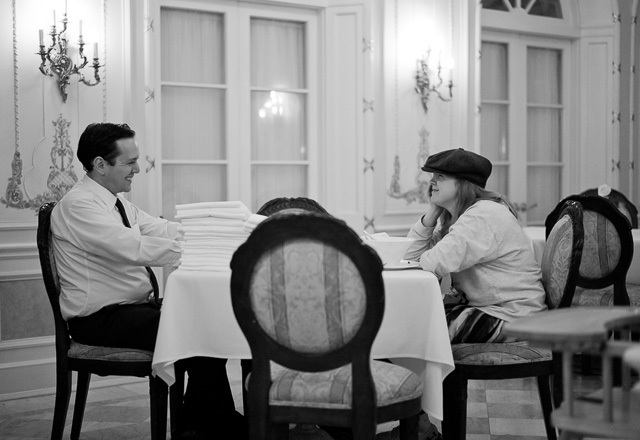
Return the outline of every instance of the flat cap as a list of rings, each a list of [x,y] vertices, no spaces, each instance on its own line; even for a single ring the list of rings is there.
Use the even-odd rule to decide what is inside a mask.
[[[460,148],[456,149],[446,150],[429,156],[424,165],[421,169],[426,172],[446,174],[456,178],[466,180],[479,186],[484,188],[492,170],[492,165],[490,161],[481,155]]]

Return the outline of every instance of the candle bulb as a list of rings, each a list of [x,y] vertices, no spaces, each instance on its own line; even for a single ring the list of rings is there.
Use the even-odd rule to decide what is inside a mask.
[[[55,28],[56,25],[56,14],[54,9],[53,11],[53,24]]]
[[[40,46],[44,46],[43,34],[43,30],[41,28],[39,31],[39,38]]]
[[[98,43],[94,43],[94,53],[93,58],[96,59],[98,58]]]
[[[82,37],[82,20],[80,20],[79,23],[79,36]]]

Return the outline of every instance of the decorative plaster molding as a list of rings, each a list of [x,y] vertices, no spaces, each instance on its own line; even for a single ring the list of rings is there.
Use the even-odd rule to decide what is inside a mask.
[[[369,52],[373,52],[373,40],[366,39],[365,37],[362,38],[363,46],[363,53]]]
[[[374,160],[376,159],[372,159],[369,161],[365,158],[363,158],[363,160],[365,164],[363,172],[365,173],[370,170],[373,172],[374,170]]]
[[[19,146],[17,141],[12,162],[12,175],[7,186],[5,197],[0,198],[0,201],[8,207],[37,210],[43,204],[50,201],[59,201],[78,180],[72,163],[73,159],[73,151],[70,145],[68,129],[71,123],[60,114],[57,120],[52,122],[55,128],[54,145],[50,152],[52,164],[47,181],[48,190],[33,197],[26,196],[21,187],[23,178],[23,169]]]
[[[17,11],[16,0],[12,0],[12,23],[13,31],[14,113],[15,146],[11,166],[11,174],[4,195],[0,198],[0,202],[9,208],[37,210],[42,204],[51,201],[58,201],[73,185],[78,180],[72,165],[74,154],[70,144],[68,129],[72,122],[65,119],[61,113],[57,120],[52,122],[55,128],[53,143],[50,153],[52,164],[47,181],[47,188],[44,192],[31,196],[24,190],[24,181],[23,158],[21,153],[20,134],[20,111],[18,73]],[[102,105],[103,121],[107,120],[107,82],[106,67],[103,67],[102,76]],[[102,0],[103,16],[103,58],[106,66],[107,51],[106,47],[107,35],[107,0]]]
[[[421,168],[430,154],[430,149],[428,143],[429,132],[424,127],[419,131],[420,141],[418,153],[416,158],[417,166],[417,173],[415,179],[415,186],[409,190],[403,191],[400,181],[401,169],[399,154],[396,152],[394,160],[394,171],[387,194],[392,198],[401,199],[405,199],[408,205],[414,202],[423,203],[428,203],[428,195],[429,183],[421,170]]]

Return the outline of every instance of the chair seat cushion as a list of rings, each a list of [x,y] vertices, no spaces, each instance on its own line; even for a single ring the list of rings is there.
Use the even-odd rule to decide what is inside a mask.
[[[527,341],[518,341],[516,342],[494,343],[465,343],[452,345],[453,356],[455,364],[472,365],[497,365],[518,364],[545,361],[549,361],[553,358],[550,350],[533,347],[529,346]]]
[[[576,287],[572,302],[572,306],[613,306],[614,304],[613,292],[614,292],[613,286],[608,286],[601,289],[587,289],[580,287]],[[627,284],[626,288],[630,303],[633,306],[640,306],[640,285],[634,284]]]
[[[108,347],[85,345],[72,341],[68,353],[68,357],[76,359],[109,361],[124,362],[151,362],[153,357],[153,352],[144,350],[127,348],[120,348]]]
[[[347,409],[351,407],[352,385],[351,366],[347,365],[333,370],[317,373],[302,372],[288,369],[272,363],[272,383],[270,391],[270,405],[279,405],[337,409]],[[376,390],[377,404],[380,407],[421,397],[423,393],[423,387],[421,379],[413,372],[403,367],[380,361],[372,361],[371,368]]]

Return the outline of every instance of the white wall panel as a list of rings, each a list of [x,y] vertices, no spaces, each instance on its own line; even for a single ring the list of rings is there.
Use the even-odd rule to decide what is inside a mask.
[[[326,68],[325,72],[326,102],[326,152],[324,165],[327,208],[333,215],[344,220],[356,230],[362,230],[364,206],[363,169],[364,146],[363,119],[363,8],[359,6],[326,8]]]
[[[586,37],[581,43],[581,77],[582,81],[581,100],[581,126],[580,165],[580,188],[584,189],[596,187],[604,183],[616,187],[618,171],[614,164],[617,160],[617,155],[614,148],[613,95],[611,91],[613,87],[613,39],[609,37]]]

